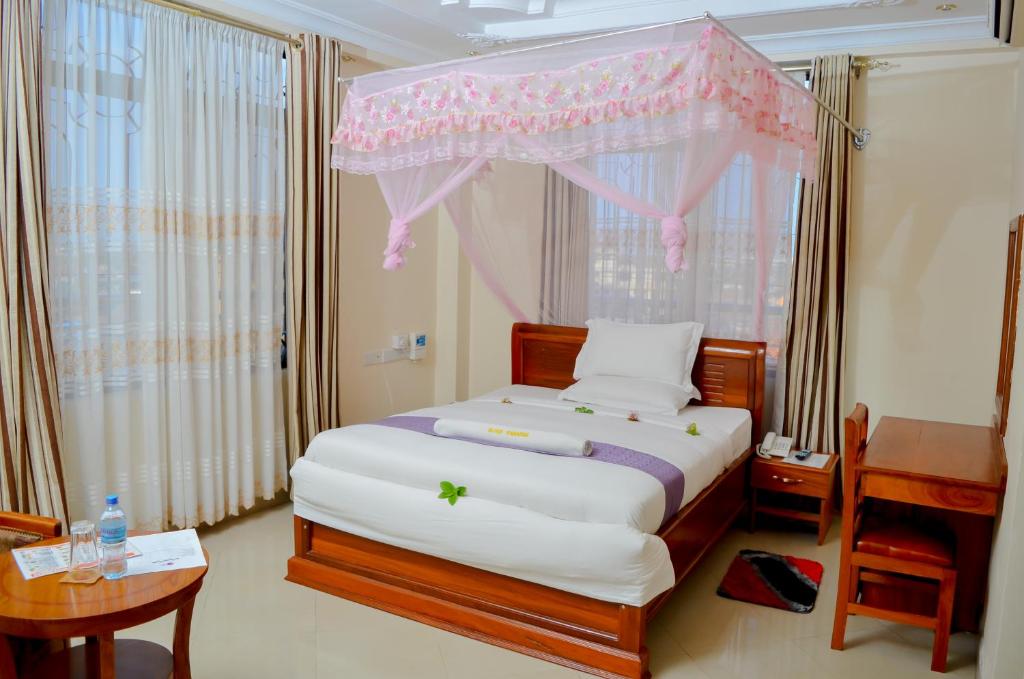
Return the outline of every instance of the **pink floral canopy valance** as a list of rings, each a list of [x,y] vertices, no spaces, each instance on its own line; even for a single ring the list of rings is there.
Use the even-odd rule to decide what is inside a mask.
[[[486,157],[538,163],[576,159],[590,155],[655,145],[699,133],[745,133],[772,147],[786,165],[798,165],[814,156],[815,103],[806,90],[711,17],[688,24],[678,24],[505,55],[487,56],[372,74],[354,79],[334,135],[333,168],[358,173],[375,173],[459,158]]]
[[[751,221],[757,237],[756,280],[762,298],[775,242],[769,203],[792,204],[793,178],[814,176],[816,103],[808,91],[709,15],[692,20],[481,57],[374,73],[353,79],[333,139],[332,167],[345,171],[376,175],[392,217],[383,267],[400,269],[413,242],[410,223],[444,201],[459,234],[461,245],[485,282],[519,320],[532,317],[514,297],[528,282],[530,248],[517,258],[501,255],[518,244],[508,239],[530,240],[529,224],[511,228],[517,208],[481,215],[480,204],[508,191],[511,185],[491,170],[508,161],[545,164],[589,192],[642,217],[659,220],[666,265],[673,273],[687,268],[687,259],[696,253],[686,221],[738,156],[751,158]],[[662,148],[670,148],[671,195],[633,195],[621,181],[601,175],[601,156]]]

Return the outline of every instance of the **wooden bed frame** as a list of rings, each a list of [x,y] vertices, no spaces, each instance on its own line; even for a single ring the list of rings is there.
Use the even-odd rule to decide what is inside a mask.
[[[642,607],[605,602],[388,545],[340,531],[295,516],[295,555],[289,559],[287,580],[462,635],[600,676],[639,679],[650,676],[645,638],[647,623],[672,594],[669,590]],[[751,447],[658,532],[669,548],[678,584],[702,559],[746,507]],[[752,437],[757,441],[762,417],[765,367],[765,343],[704,338],[692,375],[706,405],[749,409],[753,419]],[[512,329],[512,383],[561,388],[571,385],[576,356],[586,336],[587,329],[518,323]]]

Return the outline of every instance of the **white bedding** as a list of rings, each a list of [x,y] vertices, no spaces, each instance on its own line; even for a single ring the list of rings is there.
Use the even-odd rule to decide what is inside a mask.
[[[356,425],[319,434],[292,470],[296,514],[316,522],[382,542],[608,601],[640,606],[672,586],[674,577],[666,546],[656,534],[665,513],[665,492],[660,482],[643,471],[595,460],[561,457],[436,437],[401,429],[371,425]],[[625,411],[596,407],[593,415],[574,413],[575,404],[557,400],[558,390],[516,385],[470,401],[416,411],[407,415],[459,418],[562,432],[647,453],[669,461],[683,471],[686,480],[682,504],[689,502],[749,446],[751,419],[746,410],[691,406],[674,416],[641,414],[641,422],[630,422]],[[437,499],[441,479],[468,487],[468,494],[453,507]],[[694,421],[701,435],[691,437],[684,429]]]

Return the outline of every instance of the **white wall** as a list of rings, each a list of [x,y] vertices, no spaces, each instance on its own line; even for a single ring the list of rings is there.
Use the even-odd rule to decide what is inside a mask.
[[[1017,56],[1006,51],[975,54],[885,57],[898,66],[887,73],[875,71],[858,83],[855,120],[871,128],[874,137],[865,151],[854,154],[847,332],[848,345],[844,411],[850,411],[857,400],[867,403],[873,412],[986,425],[991,421],[1001,321],[1011,169]]]
[[[1012,389],[1005,445],[1009,470],[1007,488],[998,525],[990,572],[989,591],[979,658],[979,676],[983,679],[1018,679],[1024,676],[1024,646],[1021,642],[1021,631],[1024,627],[1024,591],[1014,577],[1024,572],[1024,514],[1024,412],[1024,329],[1021,322],[1024,307],[1020,307],[1016,321],[1017,331]],[[1010,217],[1024,212],[1024,127],[1018,124],[1016,132],[1011,210]],[[1016,88],[1016,118],[1020,121],[1024,113],[1024,52],[1020,58]]]
[[[434,364],[437,346],[433,339],[437,315],[436,280],[437,212],[433,211],[410,225],[417,247],[407,252],[407,265],[396,272],[383,271],[382,264],[390,217],[373,176],[347,175],[342,179],[341,252],[341,303],[341,406],[343,424],[353,424],[381,418],[394,413],[427,406],[434,402]],[[363,366],[363,357],[366,352],[390,347],[391,334],[421,330],[429,333],[429,345],[425,360],[414,362],[406,360],[391,363]]]
[[[433,404],[435,397],[435,327],[437,316],[437,210],[410,224],[416,247],[406,253],[407,266],[395,272],[385,271],[382,266],[390,216],[374,176],[345,174],[341,178],[340,276],[341,407],[343,424],[360,423]],[[407,360],[364,366],[364,353],[390,347],[392,334],[424,331],[429,335],[425,360],[414,362]],[[348,64],[352,74],[367,72],[373,67],[363,63]]]

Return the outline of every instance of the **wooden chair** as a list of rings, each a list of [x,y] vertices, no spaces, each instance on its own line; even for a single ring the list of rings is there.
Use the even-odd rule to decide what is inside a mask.
[[[0,512],[0,552],[6,551],[12,548],[26,546],[38,541],[61,536],[62,530],[61,522],[54,518],[9,512]],[[64,640],[44,640],[13,638],[8,637],[9,644],[3,644],[0,637],[0,675],[5,675],[3,668],[15,667],[19,671],[23,671],[48,653],[64,648]]]
[[[932,629],[935,633],[931,669],[938,672],[945,672],[956,583],[954,551],[949,543],[911,524],[888,520],[883,523],[865,517],[863,492],[860,486],[861,461],[867,445],[868,408],[859,402],[854,411],[845,421],[845,450],[843,460],[843,509],[839,579],[831,648],[838,650],[844,649],[847,615],[856,614]],[[885,608],[858,602],[862,582],[892,587],[925,586],[931,589],[929,580],[937,583],[937,609],[934,616]]]
[[[47,517],[11,512],[0,512],[0,529],[6,529],[10,531],[27,534],[29,542],[58,537],[63,533],[61,523],[58,519]]]

